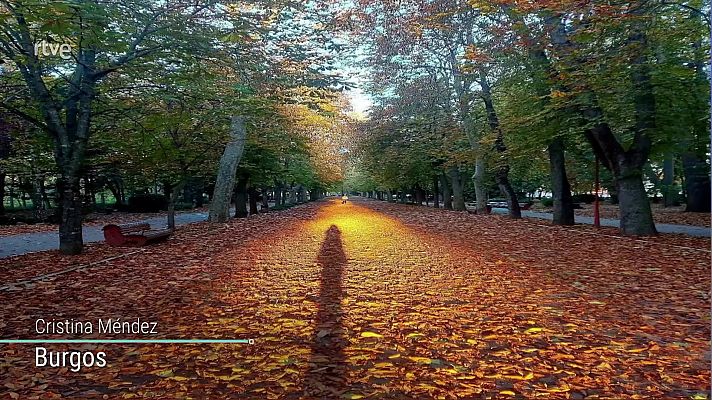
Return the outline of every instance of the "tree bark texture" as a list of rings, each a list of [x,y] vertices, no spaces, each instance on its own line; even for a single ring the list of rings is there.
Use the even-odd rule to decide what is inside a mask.
[[[242,116],[233,116],[231,124],[230,140],[226,146],[220,161],[215,187],[209,213],[209,221],[214,222],[227,222],[229,215],[230,201],[234,186],[237,167],[244,151],[246,136],[245,118]]]

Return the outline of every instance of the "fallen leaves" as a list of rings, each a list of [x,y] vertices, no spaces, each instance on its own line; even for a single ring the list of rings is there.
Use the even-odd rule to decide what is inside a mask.
[[[361,333],[360,336],[366,338],[381,338],[384,336],[380,334],[373,332],[367,331]]]
[[[68,274],[17,292],[0,293],[3,337],[27,337],[34,318],[63,314],[69,318],[129,316],[158,319],[162,336],[176,338],[255,338],[255,345],[115,346],[104,348],[111,365],[77,374],[58,370],[29,368],[31,348],[24,346],[0,346],[0,394],[29,398],[50,393],[71,393],[71,398],[142,398],[150,395],[159,398],[223,398],[232,396],[257,399],[300,398],[586,398],[695,398],[709,389],[708,351],[709,325],[708,298],[699,294],[709,292],[708,253],[670,246],[678,239],[655,238],[651,243],[601,236],[589,237],[562,229],[500,218],[373,202],[356,204],[313,204],[221,225],[197,224],[180,230],[174,239],[147,252],[108,262],[106,267]],[[12,259],[28,275],[65,262],[58,254],[41,253]],[[86,258],[90,262],[105,255],[99,245]],[[338,238],[324,245],[332,225],[339,229]]]

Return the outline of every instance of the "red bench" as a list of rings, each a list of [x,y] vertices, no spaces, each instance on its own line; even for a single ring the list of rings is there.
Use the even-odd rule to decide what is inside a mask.
[[[136,223],[119,224],[110,224],[103,227],[105,242],[111,246],[128,246],[139,247],[150,243],[159,242],[165,240],[172,235],[173,231],[171,229],[157,230],[150,230],[150,224],[145,222],[134,222]]]

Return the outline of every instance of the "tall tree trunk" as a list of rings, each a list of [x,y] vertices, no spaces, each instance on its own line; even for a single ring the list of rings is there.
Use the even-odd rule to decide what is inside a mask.
[[[302,203],[305,202],[305,189],[303,185],[299,185],[298,189],[297,190],[297,201],[298,203]]]
[[[439,198],[440,194],[439,185],[439,178],[437,175],[433,176],[433,192],[434,196],[433,205],[434,208],[439,208],[440,206]]]
[[[504,140],[504,135],[501,129],[498,117],[494,107],[491,90],[486,75],[480,70],[480,85],[482,89],[482,96],[487,114],[487,118],[490,128],[496,135],[494,147],[499,155],[495,175],[495,180],[500,190],[507,200],[508,206],[509,216],[516,219],[521,218],[521,211],[516,193],[510,183],[508,175],[510,169],[506,154],[507,149]]]
[[[247,190],[248,178],[242,175],[238,180],[235,186],[234,200],[235,202],[235,218],[245,218],[248,216],[247,201],[247,197],[248,195]]]
[[[476,154],[476,159],[475,172],[472,177],[472,181],[474,186],[476,199],[476,212],[479,214],[487,214],[487,193],[484,180],[486,172],[485,164],[482,152],[480,140],[477,136],[476,132],[475,123],[472,117],[471,109],[473,101],[473,95],[470,88],[475,81],[475,76],[472,74],[463,74],[459,67],[458,57],[455,51],[450,50],[449,55],[450,64],[452,68],[453,84],[456,96],[459,116],[462,122],[462,126],[471,148]],[[471,20],[467,20],[463,26],[465,43],[468,47],[475,44],[475,38],[473,34],[473,26]],[[455,201],[454,209],[459,209],[460,205]],[[453,192],[456,192],[455,188],[456,182],[452,181]],[[462,189],[464,182],[460,180],[459,185]],[[463,210],[464,208],[464,198],[463,196]]]
[[[168,191],[167,212],[167,228],[173,230],[175,229],[175,206],[182,188],[184,187],[184,182],[183,181],[171,186],[169,182],[165,182],[164,189]]]
[[[209,213],[209,221],[214,222],[227,222],[229,215],[230,201],[234,186],[237,167],[244,151],[246,135],[245,118],[242,116],[233,116],[231,123],[230,141],[226,146],[223,154],[221,158],[214,191]]]
[[[258,192],[254,186],[250,184],[249,191],[249,211],[250,215],[256,215],[258,212]]]
[[[194,192],[195,196],[195,205],[198,209],[204,205],[204,185],[202,180]]]
[[[548,56],[543,43],[539,40],[534,39],[524,19],[520,14],[510,13],[511,17],[516,21],[517,30],[523,35],[525,43],[529,43],[527,54],[529,61],[526,66],[531,76],[536,92],[542,104],[542,110],[550,106],[551,92],[555,90],[560,91],[567,91],[562,85],[553,84],[558,81],[557,74]],[[574,225],[574,212],[570,186],[565,167],[565,144],[562,137],[556,136],[548,144],[548,148],[554,206],[553,224],[558,225]],[[552,19],[550,18],[544,21],[551,26]]]
[[[452,201],[452,196],[451,187],[448,181],[448,178],[445,173],[440,174],[440,179],[443,195],[443,208],[450,210],[454,209],[453,208]]]
[[[269,207],[269,192],[268,188],[264,187],[261,191],[262,198],[261,211],[265,212],[268,211]]]
[[[296,188],[293,184],[289,187],[288,192],[288,203],[291,205],[296,203],[297,201],[297,192]]]
[[[321,191],[319,187],[318,186],[314,186],[309,192],[309,197],[310,201],[315,201],[319,200]]]
[[[663,164],[662,192],[663,200],[663,207],[670,207],[677,204],[677,190],[674,184],[674,159],[672,153],[667,153],[664,159]]]
[[[275,206],[279,206],[279,205],[283,204],[282,197],[282,183],[275,180],[274,192],[274,198]]]
[[[472,179],[475,191],[476,201],[476,211],[478,215],[483,215],[487,214],[487,192],[484,180],[486,167],[484,158],[481,156],[477,156],[475,162],[475,171],[472,177]]]
[[[414,187],[415,196],[415,200],[418,205],[422,205],[425,200],[425,192],[419,184],[416,184],[415,189]]]
[[[685,143],[686,151],[682,153],[683,173],[685,180],[686,204],[686,212],[710,212],[711,201],[710,196],[711,185],[710,180],[710,167],[708,163],[709,137],[710,124],[709,117],[712,107],[709,101],[709,82],[706,68],[707,64],[708,54],[701,40],[697,40],[693,45],[694,55],[694,65],[696,77],[695,81],[697,90],[693,92],[696,114],[702,116],[706,114],[707,118],[699,118],[693,126],[693,137]],[[691,18],[699,18],[700,25],[705,25],[702,15],[697,16],[691,15]]]
[[[549,143],[548,148],[552,186],[553,200],[553,223],[556,225],[574,225],[574,213],[573,202],[569,182],[566,175],[565,162],[564,143],[562,139],[557,137]]]
[[[622,175],[616,179],[616,186],[618,194],[621,220],[620,226],[621,232],[625,235],[651,235],[656,233],[650,207],[650,203],[642,179],[642,173],[633,169],[629,174]],[[640,230],[647,227],[648,230]]]
[[[464,187],[461,174],[459,168],[455,167],[449,170],[450,180],[452,185],[452,189],[453,199],[452,206],[453,210],[460,211],[466,211],[464,196]]]
[[[40,175],[35,173],[34,178],[32,182],[32,196],[33,210],[34,218],[39,221],[43,220],[44,210],[44,204],[42,195],[41,182],[43,179]]]
[[[75,176],[61,176],[58,185],[60,193],[60,208],[61,208],[59,229],[60,249],[61,253],[73,255],[81,253],[83,247],[82,226],[82,199],[79,181],[79,177]]]
[[[685,180],[686,202],[686,212],[710,212],[711,199],[710,194],[711,188],[710,183],[709,166],[704,159],[694,152],[687,152],[682,155],[683,169]]]

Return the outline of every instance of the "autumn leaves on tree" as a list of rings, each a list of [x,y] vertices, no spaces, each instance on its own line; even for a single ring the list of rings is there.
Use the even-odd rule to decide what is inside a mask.
[[[335,143],[321,144],[322,138],[304,133],[326,125],[323,120],[344,121],[346,116],[333,105],[341,101],[338,90],[341,79],[333,70],[333,56],[316,50],[336,46],[326,29],[334,10],[313,4],[294,5],[276,1],[225,4],[213,1],[159,3],[139,0],[119,4],[108,2],[52,2],[24,1],[0,1],[0,53],[5,62],[0,68],[0,118],[21,122],[7,129],[17,151],[22,137],[32,138],[24,143],[42,158],[53,157],[57,169],[37,172],[43,184],[56,186],[61,250],[72,255],[82,251],[82,215],[87,194],[95,185],[112,187],[118,206],[125,205],[126,184],[135,192],[160,183],[169,204],[168,226],[173,226],[173,213],[179,194],[192,187],[201,196],[213,183],[223,145],[228,142],[231,118],[244,117],[246,155],[238,170],[255,198],[256,191],[278,186],[291,190],[308,187],[319,194],[340,176],[324,163],[338,156]],[[70,46],[73,55],[69,59],[33,53],[34,44],[42,39]],[[287,109],[287,105],[303,105],[307,120]],[[230,201],[232,185],[226,195]]]
[[[364,0],[351,10],[354,31],[369,48],[369,84],[376,103],[359,162],[372,174],[371,189],[407,192],[417,185],[432,187],[433,177],[443,176],[439,183],[451,185],[454,204],[461,202],[460,178],[465,173],[472,173],[477,212],[482,211],[495,186],[507,202],[511,217],[519,217],[517,198],[531,182],[553,194],[554,224],[574,224],[572,192],[591,192],[594,157],[606,168],[604,187],[619,202],[621,233],[635,235],[655,234],[649,200],[650,192],[661,192],[669,204],[679,201],[680,181],[685,183],[684,193],[688,211],[709,211],[709,167],[705,179],[694,178],[706,151],[707,98],[709,83],[697,62],[706,51],[709,23],[699,2],[676,4],[660,2],[605,3],[596,1],[583,8],[579,2],[441,1],[408,1],[399,3]],[[661,168],[665,165],[681,165],[684,173]],[[409,163],[420,162],[424,169],[415,174]],[[427,86],[430,92],[422,96],[417,90]],[[690,107],[698,111],[694,116],[684,111]],[[665,175],[666,184],[657,184],[660,175]],[[570,183],[570,174],[577,178],[576,186]],[[398,141],[402,137],[411,138],[404,144]],[[701,208],[700,196],[707,200]]]

